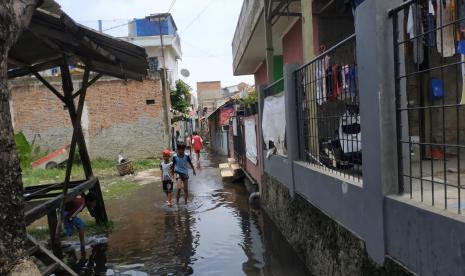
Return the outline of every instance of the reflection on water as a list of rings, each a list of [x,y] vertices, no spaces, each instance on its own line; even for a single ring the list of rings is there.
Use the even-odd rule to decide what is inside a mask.
[[[107,203],[110,215],[117,223],[118,227],[108,238],[108,245],[95,245],[88,260],[77,265],[75,269],[83,275],[252,275],[306,275],[307,273],[303,265],[269,219],[258,210],[250,209],[246,189],[239,183],[222,183],[217,166],[218,162],[206,154],[203,158],[197,177],[191,177],[189,188],[192,196],[188,205],[171,208],[164,205],[165,200],[160,183],[154,183],[143,188],[127,199]]]

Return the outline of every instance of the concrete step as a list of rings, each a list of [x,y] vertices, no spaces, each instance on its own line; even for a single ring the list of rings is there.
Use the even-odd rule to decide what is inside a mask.
[[[230,164],[228,163],[221,163],[223,164],[219,164],[219,168],[222,169],[230,169]]]
[[[231,163],[236,163],[236,160],[233,158],[228,158],[228,163],[233,164]]]
[[[241,168],[241,166],[240,165],[236,163],[232,163],[231,165],[230,163],[230,168],[234,171],[240,170]]]
[[[231,169],[227,168],[229,169],[221,169],[220,172],[222,178],[230,178],[234,177],[234,173]]]

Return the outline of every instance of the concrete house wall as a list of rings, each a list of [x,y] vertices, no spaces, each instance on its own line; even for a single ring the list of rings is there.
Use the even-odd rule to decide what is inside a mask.
[[[394,59],[393,46],[393,37],[392,22],[387,14],[389,10],[399,5],[404,1],[369,0],[359,5],[355,13],[356,46],[362,131],[363,155],[363,181],[355,181],[300,161],[296,103],[296,85],[293,73],[299,68],[299,64],[285,64],[284,71],[286,122],[287,156],[274,156],[262,159],[263,167],[260,193],[263,208],[279,228],[281,232],[306,263],[312,275],[465,275],[465,235],[465,217],[398,196],[397,149],[392,137],[396,137],[396,115],[394,91]],[[263,100],[266,96],[266,87],[262,85],[259,89],[260,107],[260,123],[263,113]],[[261,83],[264,69],[262,64],[255,72],[257,83]],[[308,32],[309,17],[303,19],[303,33]],[[337,43],[330,35],[322,38],[329,44]],[[331,32],[319,26],[319,32]],[[303,44],[308,43],[314,39],[303,39]],[[282,56],[287,57],[285,47]],[[303,11],[304,16],[309,11]]]

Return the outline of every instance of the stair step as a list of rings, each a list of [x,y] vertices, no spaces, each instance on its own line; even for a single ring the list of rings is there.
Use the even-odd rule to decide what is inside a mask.
[[[228,158],[228,163],[236,163],[236,160],[233,158]]]
[[[222,169],[229,169],[230,168],[230,164],[228,163],[221,163],[223,164],[219,164],[219,168]]]
[[[234,176],[234,172],[230,169],[222,169],[220,172],[222,178],[230,178]]]
[[[42,270],[42,275],[44,276],[48,276],[53,274],[53,273],[57,271],[57,269],[61,266],[57,263],[54,263],[50,265],[46,267],[46,268],[43,272]]]
[[[230,164],[232,165],[230,166],[233,171],[236,171],[241,169],[240,165],[235,163],[232,163],[234,164]]]

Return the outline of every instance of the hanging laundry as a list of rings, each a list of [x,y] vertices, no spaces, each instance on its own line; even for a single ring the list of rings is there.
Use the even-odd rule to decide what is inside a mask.
[[[426,43],[428,47],[436,47],[436,26],[435,11],[433,1],[435,0],[428,0],[428,9],[426,15],[426,32],[428,32],[426,39]],[[458,0],[461,1],[465,1],[465,0]]]
[[[343,65],[341,69],[342,84],[342,88],[343,90],[347,90],[349,87],[349,74],[350,66],[348,65]]]
[[[458,8],[457,6],[458,12],[458,20],[460,20],[459,25],[460,32],[462,37],[464,36],[465,32],[465,0],[457,0],[458,2]]]
[[[423,26],[421,18],[421,5],[416,4],[412,4],[409,8],[408,18],[407,23],[407,32],[409,36],[413,43],[413,57],[415,64],[419,64],[423,63],[424,59],[424,49],[423,36],[419,36],[423,33]]]
[[[436,20],[437,28],[444,27],[436,32],[437,40],[437,44],[438,52],[444,57],[452,57],[455,53],[454,25],[446,25],[452,23],[455,19],[455,0],[436,0],[437,9],[436,12]]]
[[[325,69],[324,68],[324,63],[321,59],[316,62],[316,69],[315,74],[316,82],[315,80],[316,90],[316,98],[318,105],[320,105],[324,102],[326,95],[326,91],[323,90],[323,81],[324,83],[323,77]]]
[[[332,68],[329,66],[327,66],[325,72],[325,77],[326,95],[327,96],[326,98],[327,100],[331,99],[333,91],[333,81]]]
[[[355,66],[349,68],[349,89],[350,93],[352,96],[356,96],[357,94],[358,89],[357,88],[357,70]]]
[[[330,96],[329,94],[328,97],[328,99],[333,101],[337,99],[340,95],[341,93],[341,89],[340,82],[341,84],[340,76],[338,73],[339,66],[335,64],[331,68],[331,87],[332,87]]]

